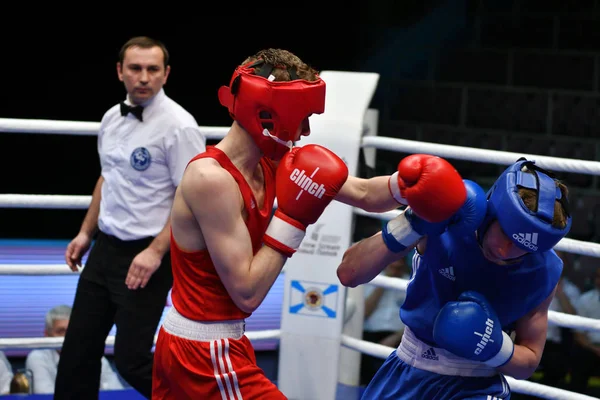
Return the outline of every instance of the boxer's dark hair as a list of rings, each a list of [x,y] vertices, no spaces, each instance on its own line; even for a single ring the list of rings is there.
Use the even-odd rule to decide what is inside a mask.
[[[552,226],[562,230],[567,224],[567,219],[570,211],[566,207],[566,202],[563,202],[556,200],[554,206],[554,212]],[[519,188],[518,192],[524,204],[532,211],[537,211],[538,199],[538,195],[536,190],[524,188]],[[558,180],[556,180],[556,186],[560,189],[563,199],[568,199],[568,189],[566,185]],[[534,171],[526,168],[523,172],[534,174]]]
[[[289,81],[295,79],[303,79],[309,81],[315,81],[317,78],[318,71],[304,62],[297,56],[289,51],[281,49],[270,48],[261,50],[255,54],[245,59],[241,65],[252,63],[262,59],[263,63],[256,63],[255,73],[260,74],[262,68],[268,68],[273,67],[270,73],[275,77],[275,81]]]

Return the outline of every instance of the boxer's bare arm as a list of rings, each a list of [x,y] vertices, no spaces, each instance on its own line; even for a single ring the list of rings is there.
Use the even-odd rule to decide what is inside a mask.
[[[392,252],[388,249],[383,240],[380,231],[374,235],[359,242],[353,245],[345,251],[341,264],[337,267],[337,275],[343,285],[349,287],[354,287],[369,282],[380,273],[388,265],[392,262],[406,256],[411,251],[414,246],[410,246],[401,252],[397,253]]]
[[[335,199],[351,206],[357,207],[370,212],[384,212],[398,208],[400,205],[392,196],[388,187],[389,176],[379,176],[368,179],[359,178],[350,175],[338,194]]]
[[[181,185],[183,198],[193,214],[201,230],[205,243],[215,267],[224,285],[235,304],[244,312],[253,312],[262,302],[279,274],[287,258],[268,246],[264,246],[253,256],[251,239],[242,214],[242,200],[237,183],[230,174],[219,166],[194,163],[189,166]]]
[[[527,379],[533,375],[540,363],[543,351],[545,346],[548,321],[548,310],[556,289],[554,289],[553,293],[536,308],[516,322],[515,331],[516,336],[513,356],[508,363],[498,368],[498,371],[506,375],[512,376],[516,379]]]

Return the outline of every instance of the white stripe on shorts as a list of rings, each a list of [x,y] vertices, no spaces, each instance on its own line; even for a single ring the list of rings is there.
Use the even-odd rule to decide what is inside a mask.
[[[211,361],[212,361],[214,371],[214,375],[220,390],[222,400],[228,400],[226,394],[224,390],[223,384],[221,380],[221,377],[219,373],[218,366],[216,358],[217,358],[215,350],[215,345],[216,341],[211,341],[210,344]]]
[[[216,340],[217,346],[217,350],[219,366],[220,366],[221,375],[225,381],[229,398],[236,400],[232,390],[230,379],[226,370],[225,369],[223,354],[222,344],[221,340]]]
[[[224,339],[225,345],[225,352],[224,352],[227,365],[232,377],[233,381],[234,388],[236,392],[238,400],[243,400],[240,390],[239,386],[236,372],[233,369],[231,361],[229,355],[229,342],[227,338]]]

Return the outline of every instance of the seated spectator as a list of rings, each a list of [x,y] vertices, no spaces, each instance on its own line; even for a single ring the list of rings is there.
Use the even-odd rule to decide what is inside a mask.
[[[9,361],[3,352],[0,351],[0,395],[9,394],[10,390],[10,383],[13,378],[13,372],[12,367]]]
[[[55,382],[60,353],[60,349],[41,349],[31,351],[26,358],[26,369],[31,370],[33,379],[33,392],[37,394],[42,393],[54,393]],[[67,330],[71,312],[71,307],[66,305],[61,305],[53,308],[46,314],[45,323],[45,336],[50,337],[64,337]],[[111,366],[107,359],[103,356],[102,360],[100,390],[115,390],[122,389],[123,385]],[[77,379],[76,375],[72,379]]]
[[[404,325],[399,317],[400,308],[405,298],[405,292],[401,291],[368,285],[365,288],[365,307],[364,311],[363,340],[391,347],[397,347],[401,340],[404,329]],[[385,360],[363,354],[361,360],[360,385],[367,385]],[[410,270],[405,259],[400,259],[388,265],[383,272],[385,276],[406,279],[410,279]]]
[[[543,376],[541,383],[551,386],[558,387],[564,387],[566,375],[570,370],[573,339],[573,333],[572,329],[564,328],[554,324],[548,323],[547,337],[545,346],[541,361]],[[578,300],[581,294],[579,288],[574,284],[564,275],[570,271],[570,265],[565,254],[556,250],[557,255],[563,259],[564,263],[563,273],[559,281],[555,295],[548,309],[557,312],[571,314],[577,314],[574,305]]]
[[[600,373],[600,331],[581,331],[576,331],[574,335],[574,344],[573,357],[575,361],[572,366],[571,390],[578,393],[586,394],[588,390],[588,381],[590,377]],[[583,317],[600,319],[600,268],[597,268],[595,276],[595,288],[583,293],[575,305],[578,314]]]

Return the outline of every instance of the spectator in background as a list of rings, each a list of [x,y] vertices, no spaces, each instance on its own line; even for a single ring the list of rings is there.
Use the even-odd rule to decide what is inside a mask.
[[[57,371],[60,355],[60,349],[38,349],[30,352],[27,357],[25,365],[32,373],[34,393],[54,393]],[[46,314],[45,321],[45,331],[44,333],[46,337],[64,337],[67,331],[71,313],[71,307],[64,305],[60,305],[53,308]],[[106,358],[102,356],[101,363],[101,381],[100,388],[103,390],[116,390],[123,389],[122,383]],[[75,382],[78,378],[78,374],[70,377]]]
[[[547,333],[547,338],[541,362],[543,373],[542,383],[549,386],[564,387],[564,380],[571,367],[571,356],[573,340],[573,331],[568,328],[563,328],[549,322]],[[562,313],[573,314],[577,314],[574,304],[577,302],[581,294],[580,289],[565,276],[570,272],[570,264],[567,255],[559,251],[555,251],[563,261],[564,267],[554,297],[549,307],[550,310]]]
[[[573,358],[575,361],[572,366],[571,390],[580,393],[586,393],[588,389],[588,381],[591,376],[600,373],[600,331],[581,331],[577,330],[574,335],[574,341]],[[583,293],[575,305],[577,312],[580,316],[589,318],[600,319],[600,267],[596,269],[595,278],[595,288]]]
[[[4,353],[0,350],[0,395],[9,394],[10,390],[10,383],[13,378],[13,372],[12,367],[9,361]]]
[[[405,295],[404,291],[388,289],[367,285],[365,289],[365,301],[363,333],[363,340],[395,348],[399,345],[405,326],[399,317],[400,308],[404,301]],[[385,360],[364,354],[361,357],[361,385],[367,385]],[[407,264],[406,259],[402,258],[391,263],[384,269],[383,274],[389,277],[410,279],[410,269]]]

